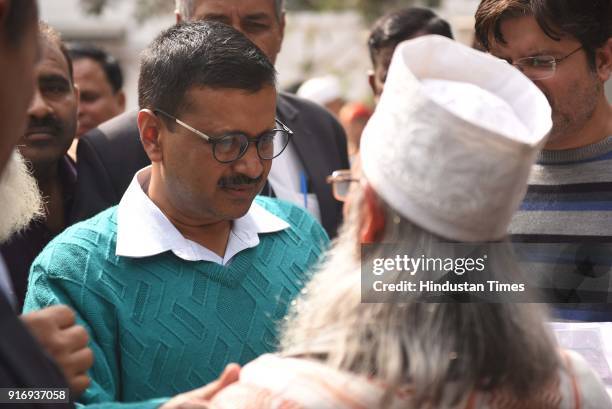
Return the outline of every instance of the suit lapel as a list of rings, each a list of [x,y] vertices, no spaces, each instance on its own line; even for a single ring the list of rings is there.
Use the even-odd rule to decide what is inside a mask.
[[[312,192],[316,195],[319,205],[321,216],[321,224],[328,230],[335,225],[335,219],[337,204],[331,193],[331,188],[326,184],[327,168],[321,163],[322,157],[322,152],[325,152],[326,147],[321,145],[321,139],[313,136],[311,132],[311,127],[304,123],[304,118],[295,107],[286,101],[280,93],[277,99],[277,114],[279,119],[295,132],[291,141],[308,177]]]
[[[288,104],[280,94],[277,103],[277,114],[282,122],[295,132],[291,141],[298,155],[307,174],[312,179],[315,179],[319,169],[316,159],[321,151],[322,147],[318,146],[318,139],[313,137],[309,128],[302,123],[299,113],[296,108]],[[313,184],[313,180],[309,181]]]

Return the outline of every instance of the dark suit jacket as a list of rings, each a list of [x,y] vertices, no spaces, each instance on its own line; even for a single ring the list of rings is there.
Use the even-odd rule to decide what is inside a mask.
[[[0,387],[5,388],[67,388],[67,384],[60,371],[46,355],[18,318],[2,293],[0,295]],[[50,409],[51,408],[72,408],[73,404],[44,404],[16,404],[12,406],[7,403],[7,407]],[[5,406],[1,403],[0,408]]]
[[[84,135],[79,142],[77,153],[77,183],[74,206],[74,213],[78,220],[86,219],[107,208],[117,204],[137,171],[151,164],[140,142],[136,119],[137,112],[124,114],[109,121]],[[320,207],[322,225],[331,237],[335,236],[342,217],[342,205],[333,198],[331,188],[325,181],[327,175],[338,169],[345,169],[349,167],[345,134],[338,122],[324,109],[312,103],[288,94],[280,93],[277,102],[277,117],[294,132],[293,143],[309,178],[311,191],[316,194]],[[264,189],[264,195],[269,189]]]

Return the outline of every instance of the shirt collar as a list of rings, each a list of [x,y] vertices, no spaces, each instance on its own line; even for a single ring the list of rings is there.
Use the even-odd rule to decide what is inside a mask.
[[[184,237],[157,206],[150,199],[145,192],[149,184],[151,173],[151,166],[143,169],[136,174],[119,204],[117,212],[117,238],[116,255],[120,256],[137,258],[148,257],[168,251],[172,251],[179,258],[189,261],[210,261],[225,265],[237,254],[241,251],[259,245],[259,234],[270,233],[283,230],[289,227],[288,223],[268,211],[254,201],[249,210],[244,216],[233,221],[230,235],[224,257],[219,256],[203,246]]]

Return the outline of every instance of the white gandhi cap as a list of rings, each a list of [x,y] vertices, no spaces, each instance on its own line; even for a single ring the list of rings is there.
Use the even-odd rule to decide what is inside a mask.
[[[362,170],[376,192],[401,215],[423,228],[447,239],[470,242],[500,240],[506,235],[508,224],[523,198],[530,169],[552,126],[551,109],[544,95],[532,82],[512,66],[498,59],[441,36],[426,36],[402,43],[396,48],[379,105],[365,129],[361,142]]]

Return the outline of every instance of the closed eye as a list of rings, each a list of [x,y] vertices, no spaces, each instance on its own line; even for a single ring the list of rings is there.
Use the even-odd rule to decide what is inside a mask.
[[[63,77],[55,75],[44,77],[39,79],[39,83],[40,91],[44,94],[54,96],[62,96],[66,94],[70,91],[70,84],[68,80]]]
[[[205,16],[201,19],[208,21],[213,21],[222,23],[227,25],[231,25],[231,20],[228,16],[221,14],[209,14]]]
[[[246,21],[244,24],[244,30],[248,32],[255,33],[265,31],[269,29],[269,25],[266,23],[258,21]]]
[[[265,13],[255,13],[245,16],[242,20],[242,24],[245,30],[249,32],[255,32],[265,31],[271,28],[272,22],[272,17]]]

